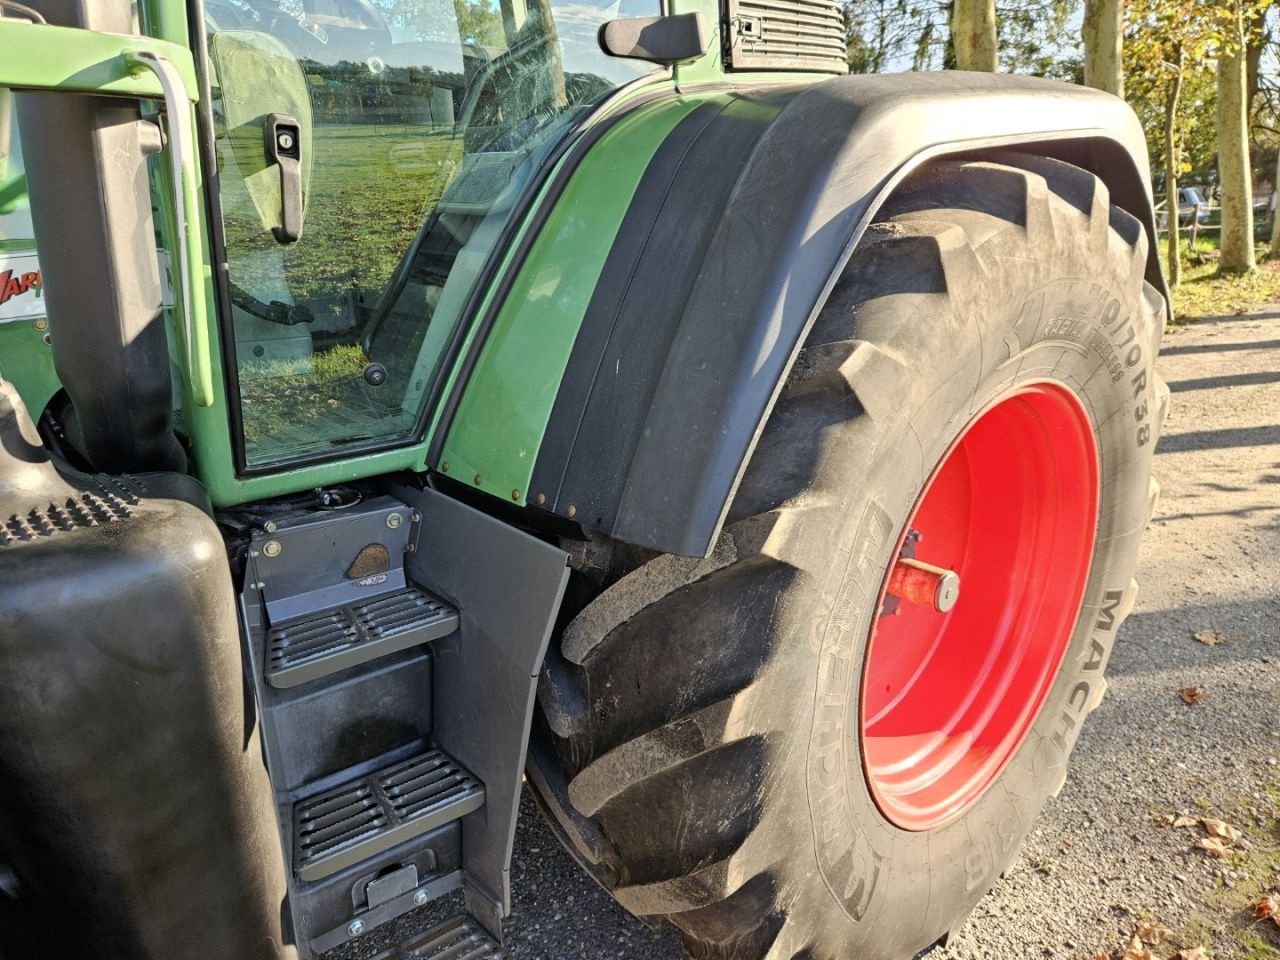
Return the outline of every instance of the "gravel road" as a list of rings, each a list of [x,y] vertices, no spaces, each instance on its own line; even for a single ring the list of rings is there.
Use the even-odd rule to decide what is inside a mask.
[[[1065,788],[1048,806],[1019,859],[948,947],[927,953],[927,960],[1013,960],[1118,956],[1141,920],[1156,921],[1171,930],[1153,950],[1155,958],[1174,958],[1178,950],[1203,944],[1216,959],[1280,960],[1280,926],[1255,922],[1250,907],[1261,891],[1280,885],[1280,480],[1280,311],[1280,307],[1244,316],[1207,319],[1168,332],[1160,364],[1175,401],[1155,463],[1163,495],[1142,549],[1139,605],[1120,633],[1109,671],[1110,691],[1084,729]],[[508,946],[515,960],[683,960],[686,956],[671,930],[655,932],[617,907],[565,855],[525,798],[513,867],[516,912],[508,924]],[[1245,839],[1224,861],[1192,849],[1203,829],[1155,826],[1159,816],[1219,817],[1244,831]],[[1178,691],[1195,686],[1207,695],[1196,707],[1183,702]],[[1226,639],[1210,647],[1192,635],[1214,629]]]

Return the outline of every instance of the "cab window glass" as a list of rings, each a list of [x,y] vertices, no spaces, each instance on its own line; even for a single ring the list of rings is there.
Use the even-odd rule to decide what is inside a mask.
[[[207,0],[213,104],[244,448],[250,467],[411,437],[416,431],[426,394],[474,281],[531,174],[575,119],[612,89],[660,68],[603,55],[595,38],[600,24],[619,15],[658,14],[658,2],[595,3],[573,0]],[[292,147],[293,181],[286,181],[263,133],[267,122],[282,123]],[[302,233],[297,242],[280,242],[289,202],[300,192]]]

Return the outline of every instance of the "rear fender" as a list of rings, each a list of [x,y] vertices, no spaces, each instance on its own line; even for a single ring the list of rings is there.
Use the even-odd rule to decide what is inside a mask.
[[[1071,162],[1100,176],[1115,203],[1141,221],[1150,239],[1147,280],[1162,291],[1145,141],[1135,115],[1121,100],[1088,88],[1031,78],[950,72],[838,78],[812,85],[792,97],[757,137],[720,136],[728,147],[709,150],[682,146],[677,156],[656,155],[639,186],[582,322],[538,451],[530,490],[540,493],[540,506],[621,539],[660,551],[699,556],[709,553],[766,418],[804,339],[867,227],[901,180],[924,163],[940,157],[1010,147]],[[728,197],[711,217],[669,202],[684,183]],[[714,137],[728,113],[707,125],[697,138]],[[743,152],[740,160],[728,152],[735,142]]]

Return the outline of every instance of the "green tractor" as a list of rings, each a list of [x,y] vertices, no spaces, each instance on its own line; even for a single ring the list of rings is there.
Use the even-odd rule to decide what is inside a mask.
[[[1043,80],[959,73],[848,77],[840,8],[822,0],[0,0],[0,958],[251,960],[367,954],[377,927],[420,907],[418,930],[379,957],[499,958],[522,785],[580,865],[633,914],[677,927],[693,956],[726,960],[900,960],[947,939],[1018,853],[1104,686],[1115,632],[1134,604],[1137,543],[1156,499],[1150,464],[1169,396],[1153,369],[1166,314],[1143,137],[1129,108],[1107,94]]]

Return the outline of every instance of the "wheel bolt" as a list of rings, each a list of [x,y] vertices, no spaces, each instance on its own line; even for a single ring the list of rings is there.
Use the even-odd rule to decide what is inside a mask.
[[[956,572],[942,568],[914,559],[905,557],[898,560],[891,573],[887,591],[891,595],[915,604],[928,607],[938,612],[946,612],[953,608],[959,596],[960,578]]]

